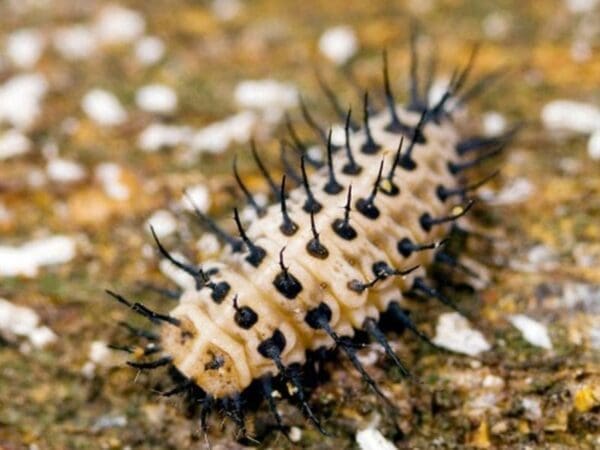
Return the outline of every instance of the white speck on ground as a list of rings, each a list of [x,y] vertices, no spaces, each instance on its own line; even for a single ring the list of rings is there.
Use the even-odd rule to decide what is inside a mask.
[[[80,181],[84,179],[86,175],[86,171],[83,166],[73,161],[61,158],[51,158],[46,165],[46,172],[50,180],[61,183],[72,183]]]
[[[82,60],[91,57],[97,46],[97,40],[95,35],[90,27],[83,25],[73,25],[67,27],[59,28],[54,32],[52,42],[54,47],[59,54],[66,59],[71,60]]]
[[[73,259],[76,253],[76,246],[75,241],[72,237],[57,235],[46,238],[31,241],[19,246],[0,246],[0,276],[23,276],[32,277],[36,276],[40,267],[50,265],[60,264],[68,262]]]
[[[253,109],[261,111],[265,120],[271,123],[275,123],[279,121],[285,111],[298,105],[298,90],[293,84],[280,82],[272,79],[264,79],[262,80],[246,80],[239,83],[235,88],[234,95],[235,100],[238,105],[244,108]]]
[[[541,403],[539,399],[532,397],[526,397],[521,400],[522,407],[523,407],[525,411],[524,416],[529,420],[536,421],[542,419],[542,414]]]
[[[8,222],[13,219],[14,215],[5,205],[4,203],[0,202],[0,224]]]
[[[141,87],[137,90],[135,98],[136,103],[139,108],[148,112],[160,114],[168,114],[172,113],[176,110],[178,101],[176,93],[171,87],[161,84],[152,84]]]
[[[95,171],[95,177],[100,183],[106,195],[116,200],[122,201],[128,199],[130,195],[129,188],[122,181],[122,170],[120,166],[114,163],[102,163],[96,166]]]
[[[288,436],[291,442],[297,443],[301,440],[302,436],[302,430],[296,426],[292,426],[289,431]]]
[[[20,69],[28,69],[33,67],[37,62],[41,56],[45,45],[45,40],[42,33],[38,30],[34,29],[21,29],[13,32],[7,37],[6,44],[6,52],[8,57],[13,64]]]
[[[575,13],[584,13],[592,11],[596,6],[599,2],[599,0],[565,0],[565,5],[570,12]]]
[[[336,64],[340,65],[345,63],[358,51],[358,40],[354,31],[350,26],[340,25],[326,30],[321,36],[318,43],[319,49],[323,55]]]
[[[169,211],[164,209],[155,211],[146,221],[146,229],[149,233],[151,225],[159,239],[172,234],[177,230],[177,222],[175,216]]]
[[[189,187],[185,190],[185,194],[181,197],[181,204],[184,209],[192,211],[196,208],[203,212],[207,212],[210,207],[211,203],[210,194],[206,186],[201,184]]]
[[[546,326],[536,321],[525,315],[520,314],[514,315],[508,317],[509,322],[520,331],[524,339],[534,346],[540,347],[548,350],[552,350],[552,344]]]
[[[588,331],[588,337],[590,341],[590,346],[594,349],[600,350],[600,326],[596,326],[598,327],[590,327]]]
[[[124,428],[127,424],[127,420],[126,416],[120,415],[104,415],[99,417],[92,426],[90,430],[94,433],[97,433],[102,430],[110,428]]]
[[[121,124],[127,119],[127,113],[115,95],[103,89],[92,89],[86,93],[82,100],[82,108],[89,118],[100,125],[105,126],[113,126]]]
[[[483,32],[489,39],[496,40],[501,40],[507,37],[511,27],[511,18],[509,14],[503,11],[494,11],[485,16],[482,22],[482,28]]]
[[[229,21],[233,19],[238,16],[241,11],[242,7],[242,3],[238,0],[213,0],[211,7],[214,15],[219,19],[223,21]]]
[[[594,105],[586,103],[569,100],[555,100],[546,104],[543,108],[541,114],[541,119],[547,129],[556,130],[575,132],[588,134],[600,129],[600,109]]]
[[[478,193],[479,197],[492,205],[507,205],[525,202],[535,191],[535,186],[526,178],[513,178],[504,186],[497,193],[488,188],[481,188]]]
[[[482,117],[483,127],[484,133],[488,136],[493,136],[498,135],[502,133],[506,130],[506,120],[504,116],[498,112],[494,111],[489,111],[484,113]]]
[[[29,138],[20,132],[14,129],[10,129],[0,135],[0,160],[5,159],[24,154],[30,151],[31,145]]]
[[[243,111],[237,114],[218,122],[213,123],[195,132],[190,143],[193,152],[221,153],[226,150],[231,143],[235,142],[240,143],[244,143],[249,141],[255,128],[257,120],[256,115],[250,111]]]
[[[132,42],[144,34],[145,26],[145,19],[141,14],[134,10],[115,5],[108,5],[102,9],[95,22],[95,31],[101,42],[108,44],[120,44]]]
[[[39,317],[35,311],[27,307],[15,305],[7,300],[0,298],[0,334],[7,335],[5,334],[27,337],[35,348],[43,348],[55,341],[57,337],[53,331],[46,326],[39,326]]]
[[[158,123],[152,123],[138,135],[138,145],[141,150],[148,152],[155,152],[163,148],[173,147],[190,142],[192,135],[192,128],[185,126],[166,125]]]
[[[388,440],[375,428],[371,427],[364,429],[357,432],[355,439],[361,450],[396,450],[397,448],[393,443]]]
[[[570,55],[572,60],[577,63],[584,63],[590,60],[593,56],[593,52],[590,43],[586,40],[582,38],[574,40],[570,48]]]
[[[160,38],[153,36],[146,36],[137,41],[134,50],[136,59],[143,65],[148,66],[155,64],[163,58],[166,49],[164,43]]]
[[[436,328],[436,335],[433,340],[434,343],[440,346],[453,351],[471,356],[475,356],[490,349],[491,347],[482,334],[478,331],[472,328],[467,320],[457,312],[440,314]]]
[[[48,88],[48,84],[45,78],[40,74],[32,73],[13,76],[0,87],[0,123],[5,122],[12,124],[15,128],[25,129],[31,126],[39,115],[41,108],[40,104]]]
[[[596,161],[600,161],[600,130],[596,130],[590,137],[587,144],[587,150],[588,154],[591,159]]]

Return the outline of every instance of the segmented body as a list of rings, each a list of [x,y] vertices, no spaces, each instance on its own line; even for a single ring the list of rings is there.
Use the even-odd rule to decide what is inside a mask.
[[[247,388],[253,380],[269,373],[275,375],[280,371],[273,360],[261,350],[260,345],[279,332],[284,341],[280,357],[284,366],[305,362],[307,350],[336,345],[330,335],[309,322],[308,315],[323,303],[329,311],[331,328],[339,336],[352,336],[355,329],[362,329],[368,317],[376,321],[391,301],[402,302],[403,293],[411,289],[416,278],[422,277],[433,258],[433,251],[402,252],[398,245],[402,241],[418,244],[438,242],[447,235],[449,223],[427,226],[422,217],[448,217],[457,203],[454,199],[441,200],[436,191],[439,186],[454,188],[459,183],[449,169],[449,163],[457,162],[456,146],[459,140],[458,133],[447,120],[441,125],[429,120],[421,130],[426,139],[424,143],[415,143],[410,155],[417,166],[409,170],[397,164],[392,178],[386,178],[396,161],[401,134],[385,131],[391,115],[384,111],[370,120],[371,135],[380,148],[367,154],[362,149],[367,139],[364,128],[351,134],[349,140],[355,162],[362,169],[356,174],[345,174],[342,169],[348,162],[347,154],[341,148],[331,157],[338,187],[328,193],[325,186],[331,181],[327,165],[310,175],[311,192],[322,207],[313,216],[321,251],[311,251],[308,247],[315,237],[311,224],[311,214],[306,210],[307,192],[301,185],[290,191],[286,204],[295,231],[283,229],[279,203],[269,206],[264,216],[256,219],[245,232],[252,243],[266,252],[263,259],[254,265],[247,261],[248,253],[226,250],[219,259],[218,272],[210,278],[216,284],[226,282],[229,287],[224,297],[215,298],[215,291],[207,288],[187,290],[170,316],[182,321],[183,327],[163,326],[164,351],[173,357],[173,366],[214,398],[233,396]],[[377,277],[377,268],[382,265],[399,270],[420,266],[404,277],[388,276],[365,289],[361,286]],[[355,231],[351,237],[335,231],[335,221],[343,219],[350,185],[352,192],[349,224]],[[398,108],[398,113],[403,123],[415,128],[421,115]],[[358,202],[366,202],[373,191],[382,162],[383,173],[371,206],[362,212]],[[286,276],[280,262],[280,253],[292,281],[289,288],[278,286],[277,279]]]

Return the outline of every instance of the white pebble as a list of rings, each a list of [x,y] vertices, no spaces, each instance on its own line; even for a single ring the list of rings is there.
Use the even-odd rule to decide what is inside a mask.
[[[512,325],[520,331],[523,336],[523,338],[533,345],[539,347],[550,350],[552,349],[552,343],[549,337],[546,326],[532,319],[525,315],[520,314],[509,316],[508,319]]]
[[[462,316],[458,313],[455,312],[451,313],[445,313],[440,316],[436,328],[436,335],[432,342],[440,346],[456,352],[472,356],[475,356],[490,349],[491,347],[482,334],[478,331],[471,328],[469,322]]]
[[[39,317],[35,311],[27,307],[15,305],[7,300],[0,298],[0,334],[9,334],[27,337],[31,343],[36,348],[41,349],[54,342],[57,338],[56,334],[47,326],[39,326]]]
[[[158,123],[152,123],[138,135],[138,145],[141,150],[148,152],[155,152],[163,148],[174,147],[185,143],[191,141],[192,132],[191,128],[186,126],[165,125]]]
[[[531,197],[535,191],[535,187],[527,178],[516,178],[512,179],[496,193],[489,189],[480,189],[478,196],[490,204],[495,205],[507,205],[525,202],[527,200]]]
[[[370,427],[365,429],[358,431],[355,438],[357,443],[361,450],[396,450],[397,448],[393,443],[388,440],[375,428]]]
[[[96,340],[91,343],[88,357],[91,362],[102,365],[111,358],[112,352],[104,341]]]
[[[187,210],[193,210],[196,208],[203,212],[207,212],[211,205],[210,196],[209,192],[206,186],[199,184],[186,189],[181,201],[182,206]]]
[[[498,135],[502,133],[506,130],[506,125],[507,125],[505,117],[501,114],[495,111],[490,111],[483,114],[482,120],[484,133],[488,136],[493,136]]]
[[[83,166],[73,161],[61,158],[54,158],[49,160],[46,166],[46,172],[49,178],[53,181],[61,183],[72,183],[80,181],[86,176],[86,171]]]
[[[600,130],[600,109],[594,105],[586,103],[569,100],[555,100],[546,104],[542,110],[541,117],[544,124],[548,129],[559,130],[583,133],[589,133]]]
[[[127,185],[123,183],[121,178],[122,170],[120,166],[114,163],[102,163],[95,167],[95,176],[102,186],[106,195],[116,200],[122,201],[128,199],[130,195],[129,189]]]
[[[526,397],[521,400],[522,407],[523,407],[525,411],[524,415],[528,420],[536,421],[542,418],[542,414],[541,403],[539,399],[532,397]]]
[[[173,89],[168,86],[160,84],[153,84],[144,86],[137,90],[135,100],[138,107],[143,110],[154,113],[163,114],[169,114],[174,112],[177,106],[177,96]]]
[[[0,135],[0,160],[5,159],[24,154],[30,151],[31,145],[29,138],[17,130],[12,129],[5,132]]]
[[[297,443],[301,440],[302,436],[302,430],[296,426],[292,426],[289,431],[289,432],[288,436],[291,442]]]
[[[220,153],[226,150],[232,142],[243,143],[248,142],[251,137],[257,121],[256,115],[250,111],[243,111],[237,114],[218,122],[213,123],[199,130],[192,136],[190,144],[193,151],[198,152]]]
[[[16,276],[20,275],[28,277],[32,277],[36,276],[40,267],[50,265],[60,264],[68,262],[72,260],[76,253],[76,247],[75,240],[67,236],[57,235],[50,237],[31,241],[19,246],[0,246],[0,276]]]
[[[239,83],[236,87],[234,93],[235,100],[239,106],[246,108],[260,110],[265,116],[274,120],[278,120],[285,110],[295,107],[298,102],[298,93],[297,89],[293,84],[280,82],[272,79],[265,79],[261,80],[246,80]]]
[[[110,44],[119,44],[132,42],[144,34],[145,26],[145,20],[143,16],[136,11],[115,5],[109,5],[101,11],[95,23],[95,31],[98,37],[103,43]]]
[[[86,93],[82,101],[82,107],[87,116],[100,125],[105,126],[113,126],[122,124],[127,118],[127,113],[117,98],[111,93],[105,90],[99,89],[92,89]]]
[[[39,30],[31,29],[20,29],[12,33],[7,37],[6,44],[6,49],[7,55],[11,62],[17,67],[21,69],[28,69],[34,66],[39,59],[43,51],[45,44],[43,35]]]
[[[354,31],[350,26],[336,26],[325,31],[321,36],[319,40],[319,49],[323,55],[333,62],[339,65],[343,64],[349,60],[358,50],[358,40]]]
[[[153,36],[145,36],[136,43],[134,51],[136,59],[143,65],[148,66],[155,64],[163,58],[165,51],[165,45],[160,38]]]
[[[238,16],[242,8],[242,3],[238,0],[213,0],[211,5],[213,13],[217,18],[223,21],[229,21],[233,19]]]
[[[177,230],[177,222],[175,217],[170,211],[166,210],[157,210],[150,216],[146,222],[146,228],[149,233],[151,225],[159,239],[165,237],[173,233]]]
[[[43,75],[35,73],[16,75],[6,81],[0,88],[0,123],[7,122],[17,128],[24,129],[29,128],[37,118],[41,111],[41,102],[46,93],[48,86],[47,82]]]
[[[589,157],[593,160],[600,161],[600,130],[596,130],[590,137],[587,144],[587,150]]]
[[[54,33],[52,42],[55,49],[60,55],[69,60],[80,60],[90,58],[96,49],[97,43],[96,37],[92,30],[88,27],[83,25],[74,25],[67,27],[59,28]]]
[[[565,3],[568,10],[573,13],[584,13],[592,11],[596,6],[599,2],[599,0],[565,0]]]

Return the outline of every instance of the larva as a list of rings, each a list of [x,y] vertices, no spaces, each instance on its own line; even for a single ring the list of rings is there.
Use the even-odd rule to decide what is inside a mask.
[[[351,340],[357,330],[364,330],[375,339],[404,374],[408,372],[391,348],[378,324],[380,315],[387,310],[409,328],[415,328],[401,308],[404,294],[416,291],[454,308],[453,302],[427,281],[427,269],[434,259],[459,264],[452,256],[438,251],[454,224],[472,205],[466,194],[490,177],[472,185],[465,184],[463,172],[500,151],[511,133],[493,138],[462,138],[453,121],[451,103],[460,104],[481,87],[481,82],[465,92],[461,91],[473,60],[453,77],[444,96],[432,106],[420,95],[414,69],[409,105],[398,106],[391,91],[385,54],[383,68],[386,109],[372,114],[365,93],[361,125],[352,120],[351,112],[338,111],[345,121],[345,143],[335,146],[302,104],[302,113],[321,139],[326,157],[323,161],[313,161],[289,122],[291,144],[301,155],[297,164],[288,163],[287,172],[279,182],[273,179],[253,146],[252,151],[276,201],[265,208],[259,205],[245,186],[234,165],[234,175],[249,204],[254,208],[257,218],[250,224],[242,223],[236,208],[233,213],[239,236],[230,236],[199,211],[195,213],[228,243],[218,262],[193,265],[175,259],[152,232],[160,254],[195,279],[195,288],[183,292],[176,307],[167,315],[155,312],[140,303],[132,303],[110,290],[111,296],[160,325],[160,346],[142,354],[162,352],[155,360],[129,362],[131,366],[144,370],[167,365],[177,376],[179,383],[169,394],[186,392],[202,405],[202,422],[213,408],[225,411],[244,432],[244,412],[247,393],[258,386],[280,428],[282,424],[273,393],[278,389],[297,400],[306,415],[324,432],[308,402],[300,369],[307,364],[307,356],[321,349],[340,348],[370,387],[383,397],[381,390],[360,363]],[[292,178],[298,185],[287,192],[286,185]],[[311,164],[317,168],[310,176],[306,168]]]

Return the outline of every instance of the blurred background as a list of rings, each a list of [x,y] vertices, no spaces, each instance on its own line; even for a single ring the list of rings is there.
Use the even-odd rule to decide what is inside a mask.
[[[289,441],[274,433],[266,435],[262,448],[374,448],[379,437],[400,448],[598,448],[600,420],[600,225],[600,0],[554,0],[545,2],[450,0],[365,1],[345,0],[285,2],[275,0],[135,1],[0,0],[0,450],[128,448],[153,449],[206,448],[197,421],[186,418],[180,400],[159,398],[155,391],[168,388],[168,379],[122,367],[125,357],[106,345],[129,342],[127,332],[116,325],[120,320],[142,323],[105,298],[104,288],[113,289],[167,312],[175,303],[148,288],[149,284],[173,290],[186,281],[156,256],[148,231],[152,223],[165,244],[196,261],[216,255],[220,243],[194,221],[181,191],[186,188],[199,208],[231,225],[225,216],[239,201],[230,167],[235,153],[249,188],[267,192],[249,157],[249,140],[253,135],[275,170],[280,170],[277,137],[282,135],[285,110],[297,120],[299,92],[324,127],[339,123],[318,87],[317,70],[343,101],[360,111],[360,92],[369,87],[375,106],[381,105],[381,51],[388,49],[393,85],[399,101],[407,97],[409,24],[414,20],[421,31],[418,42],[423,67],[432,52],[440,59],[430,95],[439,95],[455,66],[465,64],[474,43],[482,43],[472,80],[490,73],[503,75],[468,107],[467,127],[492,136],[521,121],[525,127],[501,162],[502,175],[480,191],[482,228],[494,238],[493,251],[475,256],[487,267],[493,280],[480,291],[458,299],[478,317],[472,328],[445,330],[439,316],[448,312],[435,305],[416,313],[415,320],[432,337],[455,332],[457,341],[473,333],[490,348],[476,358],[437,352],[411,336],[394,339],[394,347],[424,384],[406,383],[373,347],[361,351],[361,359],[398,405],[402,416],[392,418],[343,361],[329,364],[333,379],[315,392],[311,401],[333,436],[324,438],[293,409],[280,405],[287,422],[295,425]],[[213,448],[242,448],[233,440],[234,430],[215,419],[209,437]],[[360,431],[369,430],[368,441],[356,441]],[[308,129],[299,125],[299,134],[309,136]]]

